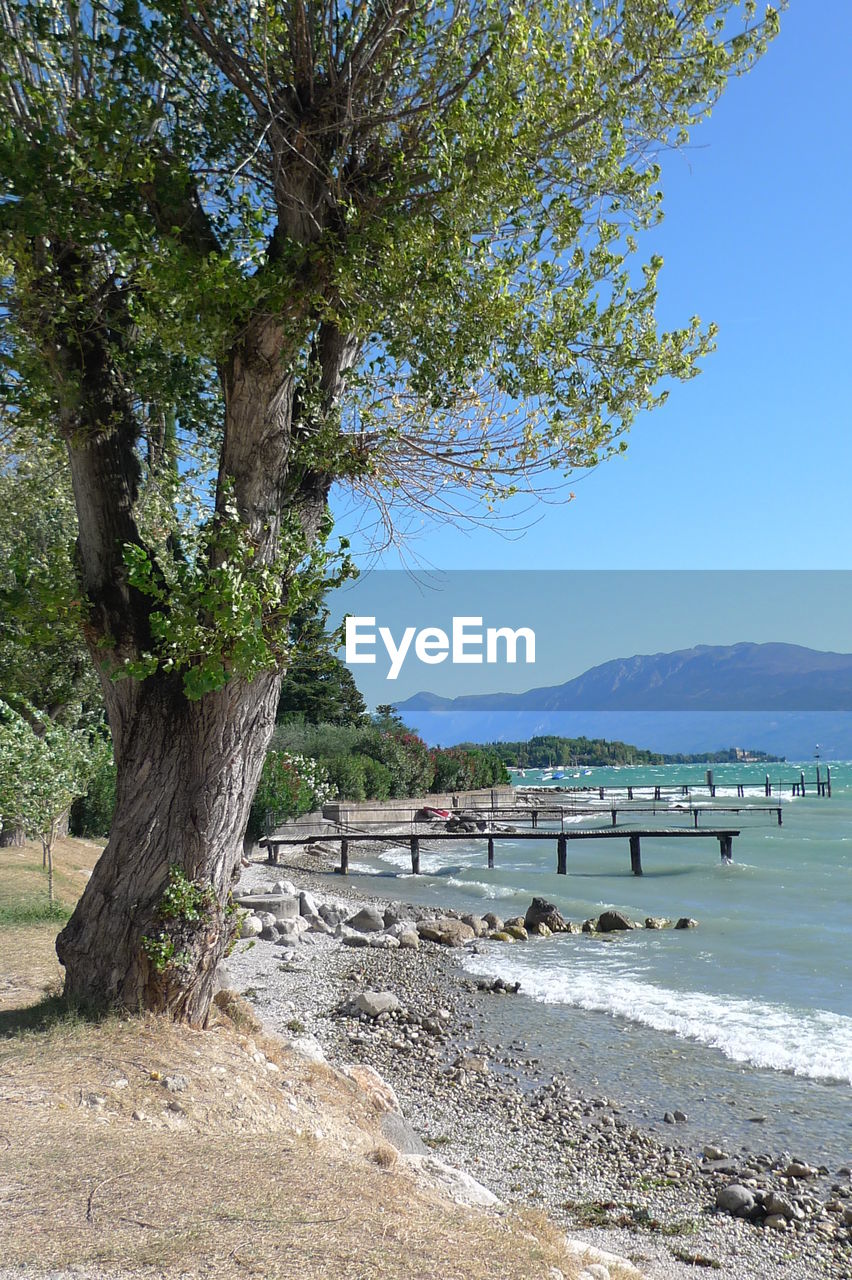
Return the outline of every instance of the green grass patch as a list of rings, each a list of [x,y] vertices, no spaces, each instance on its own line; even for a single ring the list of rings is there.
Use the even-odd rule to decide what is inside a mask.
[[[45,923],[66,923],[72,911],[67,905],[57,901],[50,902],[46,897],[42,899],[29,898],[4,902],[0,900],[0,928]]]

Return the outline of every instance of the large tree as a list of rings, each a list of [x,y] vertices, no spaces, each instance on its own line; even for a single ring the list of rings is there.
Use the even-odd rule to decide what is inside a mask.
[[[694,319],[678,332],[660,333],[654,316],[659,258],[640,261],[634,237],[661,217],[658,154],[708,113],[730,76],[750,67],[777,23],[746,0],[543,0],[532,7],[496,0],[430,5],[414,0],[85,0],[0,0],[0,252],[5,289],[2,346],[5,431],[48,434],[66,450],[78,517],[77,561],[88,645],[102,680],[117,761],[117,807],[109,844],[57,946],[70,996],[205,1021],[215,968],[232,931],[227,899],[277,703],[287,618],[326,572],[327,496],[336,479],[374,497],[388,521],[399,504],[472,515],[501,496],[591,463],[616,446],[637,412],[659,401],[661,379],[689,377],[712,338]],[[177,962],[150,944],[167,934]],[[187,885],[185,910],[174,909],[176,883]]]

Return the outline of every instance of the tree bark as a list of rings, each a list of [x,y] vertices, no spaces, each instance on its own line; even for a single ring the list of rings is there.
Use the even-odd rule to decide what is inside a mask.
[[[249,684],[236,678],[219,691],[192,703],[184,697],[179,677],[154,676],[142,682],[127,680],[113,686],[113,698],[124,704],[117,774],[116,813],[109,841],[70,920],[57,939],[57,953],[66,970],[66,993],[75,1000],[96,1005],[158,1012],[193,1025],[205,1025],[212,996],[215,970],[231,939],[234,919],[227,909],[230,889],[239,871],[244,830],[274,721],[280,677],[268,672]],[[173,865],[196,885],[213,890],[199,921],[160,915],[160,903]],[[145,943],[164,933],[174,957],[160,970]]]
[[[13,847],[22,847],[25,842],[25,832],[22,826],[10,823],[7,825],[0,825],[0,848]]]

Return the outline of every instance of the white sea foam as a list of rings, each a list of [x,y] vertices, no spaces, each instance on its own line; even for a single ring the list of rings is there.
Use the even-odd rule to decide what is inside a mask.
[[[451,876],[444,881],[447,885],[462,889],[472,895],[488,899],[497,899],[529,896],[528,891],[517,887],[473,880],[471,881]]]
[[[475,974],[500,976],[506,980],[521,980],[524,992],[544,1004],[566,1004],[592,1011],[607,1013],[716,1048],[731,1060],[820,1080],[852,1084],[852,1018],[822,1010],[801,1010],[780,1004],[688,991],[677,991],[639,980],[635,975],[611,965],[589,965],[572,956],[569,968],[546,967],[522,956],[490,951],[486,954],[472,955],[465,960],[466,967]]]

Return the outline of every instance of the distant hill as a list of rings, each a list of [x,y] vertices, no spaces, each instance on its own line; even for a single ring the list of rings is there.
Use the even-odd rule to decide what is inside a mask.
[[[563,684],[532,689],[523,693],[464,695],[450,699],[424,691],[398,704],[399,712],[536,711],[542,712],[579,711],[659,712],[686,711],[834,712],[852,709],[852,654],[825,652],[783,643],[756,644],[745,642],[729,646],[699,646],[681,651],[616,659],[602,664]]]

